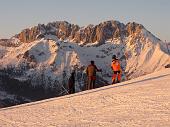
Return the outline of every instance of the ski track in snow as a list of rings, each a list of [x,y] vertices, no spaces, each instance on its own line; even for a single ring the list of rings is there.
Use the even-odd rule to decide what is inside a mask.
[[[133,80],[92,90],[82,92],[57,98],[54,98],[37,102],[11,107],[3,109],[0,109],[0,127],[107,127],[132,126],[139,127],[137,126],[165,127],[169,127],[170,125],[170,69],[166,69],[163,71],[141,77],[137,78]]]

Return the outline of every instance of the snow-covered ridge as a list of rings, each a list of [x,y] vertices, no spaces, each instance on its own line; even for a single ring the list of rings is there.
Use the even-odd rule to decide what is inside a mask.
[[[164,68],[168,64],[170,63],[170,58],[167,47],[159,41],[151,41],[154,39],[147,37],[142,37],[143,33],[140,33],[141,38],[136,38],[130,37],[126,38],[124,44],[120,40],[108,41],[101,45],[96,47],[93,44],[84,46],[77,44],[73,42],[66,42],[44,38],[40,40],[35,41],[28,43],[23,43],[17,47],[6,47],[4,52],[5,52],[0,61],[1,67],[5,67],[9,65],[17,67],[21,66],[29,66],[25,73],[29,75],[32,73],[31,68],[33,69],[37,68],[37,71],[42,68],[46,71],[46,75],[53,76],[50,78],[55,79],[57,75],[61,78],[63,71],[67,71],[68,75],[76,66],[80,69],[81,67],[83,72],[85,68],[91,60],[94,60],[99,68],[103,69],[103,73],[102,77],[106,80],[111,80],[112,71],[110,68],[111,59],[113,54],[117,55],[121,62],[122,68],[128,78],[138,77],[142,75],[150,73]]]
[[[91,126],[95,127],[102,126],[106,126],[110,127],[115,126],[163,126],[170,126],[169,117],[170,110],[169,109],[170,94],[169,92],[170,88],[169,84],[170,80],[170,69],[165,69],[165,70],[141,77],[121,83],[100,88],[62,97],[58,98],[54,98],[37,102],[21,105],[3,109],[0,110],[0,125],[4,127],[15,126],[59,126],[63,127],[82,126]]]

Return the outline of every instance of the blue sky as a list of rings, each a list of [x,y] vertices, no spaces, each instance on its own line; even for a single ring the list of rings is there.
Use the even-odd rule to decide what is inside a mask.
[[[0,0],[0,38],[8,38],[18,33],[23,29],[36,25],[39,23],[46,23],[50,22],[55,21],[65,20],[71,23],[74,23],[82,26],[90,24],[98,24],[103,21],[110,20],[117,20],[126,24],[128,22],[136,22],[142,24],[150,31],[155,35],[164,41],[165,40],[170,41],[170,0]]]

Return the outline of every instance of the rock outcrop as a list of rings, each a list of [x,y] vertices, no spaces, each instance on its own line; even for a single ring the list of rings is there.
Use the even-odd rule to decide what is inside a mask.
[[[58,21],[51,23],[46,24],[48,25],[40,24],[32,28],[23,30],[22,32],[16,35],[16,36],[21,42],[28,43],[44,37],[47,35],[53,35],[57,37],[58,39],[62,40],[66,40],[72,41],[78,43],[82,43],[84,44],[98,42],[98,44],[102,44],[104,42],[108,40],[112,40],[115,38],[123,39],[125,37],[129,37],[127,36],[132,35],[135,33],[139,33],[143,27],[142,25],[135,23],[129,23],[125,25],[124,24],[117,21],[116,21],[110,20],[112,21],[106,21],[101,23],[97,25],[89,25],[86,27],[79,27],[78,25],[67,23],[69,22],[63,21]]]

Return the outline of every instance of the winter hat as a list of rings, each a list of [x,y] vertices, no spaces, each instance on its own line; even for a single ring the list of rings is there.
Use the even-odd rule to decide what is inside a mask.
[[[114,55],[113,54],[112,59],[117,60],[116,55]]]
[[[92,60],[90,61],[93,66],[94,62],[94,61]]]

